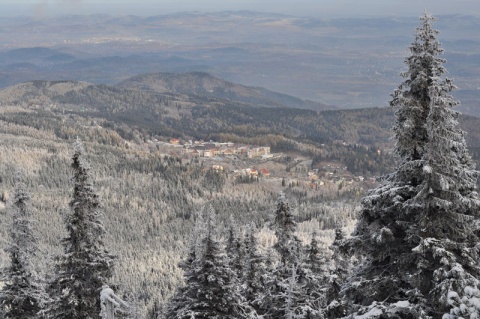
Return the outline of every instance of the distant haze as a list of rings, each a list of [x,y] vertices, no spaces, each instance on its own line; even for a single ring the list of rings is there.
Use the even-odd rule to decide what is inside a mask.
[[[187,11],[208,11],[241,10],[261,11],[302,16],[327,17],[360,17],[383,16],[418,16],[426,9],[435,15],[456,14],[480,15],[480,1],[475,0],[390,0],[252,0],[121,0],[2,0],[0,7],[0,16],[10,16],[23,15],[36,16],[40,18],[60,14],[90,14],[105,13],[117,15],[131,14],[136,15],[159,15],[176,12]]]

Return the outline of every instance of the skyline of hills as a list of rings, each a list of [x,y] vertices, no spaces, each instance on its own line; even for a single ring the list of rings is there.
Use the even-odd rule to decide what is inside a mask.
[[[133,137],[132,132],[140,131],[149,136],[166,139],[176,137],[187,139],[225,140],[229,138],[237,141],[254,141],[274,144],[285,138],[314,144],[329,143],[339,140],[352,144],[377,145],[393,145],[391,141],[394,109],[389,107],[381,108],[367,108],[350,110],[330,109],[310,109],[298,106],[301,102],[303,107],[316,104],[259,88],[252,88],[225,81],[205,73],[195,73],[175,74],[147,74],[139,75],[116,85],[93,84],[81,81],[31,81],[0,89],[0,99],[2,107],[15,106],[35,111],[39,116],[38,121],[54,121],[69,114],[83,118],[95,118],[101,126],[115,127],[119,135]],[[480,118],[461,114],[460,121],[463,129],[468,132],[466,139],[470,147],[477,147],[480,136]]]
[[[38,20],[26,17],[15,19],[0,18],[0,88],[31,80],[78,80],[99,84],[115,84],[142,73],[171,73],[206,72],[228,81],[252,87],[263,87],[269,90],[341,108],[381,107],[386,106],[404,68],[402,60],[408,54],[405,49],[410,43],[410,35],[417,22],[417,18],[326,19],[241,11],[237,12],[196,13],[180,13],[147,17],[96,15],[87,16],[75,15]],[[479,115],[478,104],[480,81],[476,76],[480,59],[480,39],[476,31],[480,26],[480,17],[451,15],[440,16],[435,26],[440,32],[439,37],[446,50],[447,68],[459,89],[453,95],[463,103],[460,110],[468,114]]]

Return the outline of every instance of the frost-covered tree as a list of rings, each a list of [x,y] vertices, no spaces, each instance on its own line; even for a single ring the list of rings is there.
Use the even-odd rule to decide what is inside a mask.
[[[194,230],[191,236],[186,258],[179,263],[179,267],[183,270],[184,276],[184,285],[177,288],[175,294],[168,303],[166,309],[166,318],[188,318],[187,313],[190,308],[190,303],[194,301],[196,297],[196,290],[200,283],[196,275],[198,260],[203,253],[201,242],[205,232],[205,224],[202,211],[198,211],[196,215]]]
[[[466,286],[476,286],[478,275],[478,196],[475,190],[478,174],[474,170],[467,152],[462,132],[457,128],[456,115],[450,108],[458,104],[449,94],[454,87],[451,80],[442,78],[446,71],[439,56],[443,51],[435,36],[439,33],[432,28],[433,17],[426,12],[421,18],[421,26],[417,29],[415,41],[410,48],[412,55],[405,60],[409,70],[403,74],[407,79],[393,95],[392,105],[400,108],[396,113],[395,133],[400,163],[395,172],[388,176],[385,184],[374,190],[364,199],[354,234],[348,244],[363,260],[352,276],[350,282],[345,288],[347,300],[354,304],[353,309],[359,309],[359,313],[370,313],[372,318],[437,318],[448,310],[448,292],[461,293]]]
[[[161,313],[162,309],[162,308],[158,301],[156,300],[153,305],[150,309],[149,308],[146,315],[146,319],[159,319],[163,318]],[[165,317],[168,318],[170,317]]]
[[[303,280],[302,287],[304,299],[302,311],[305,315],[305,318],[319,318],[324,316],[322,308],[325,308],[327,300],[326,291],[325,287],[327,282],[328,268],[325,252],[320,248],[316,232],[313,232],[310,244],[304,249],[306,250],[302,262],[299,266],[299,279]]]
[[[477,288],[466,286],[461,297],[454,291],[450,291],[447,296],[447,301],[451,308],[449,313],[442,316],[442,319],[474,318],[479,318],[480,310],[480,290]]]
[[[273,226],[277,240],[277,241],[274,247],[280,257],[280,265],[285,267],[291,270],[291,265],[298,262],[301,248],[301,242],[295,234],[297,224],[295,221],[289,205],[285,197],[284,193],[280,193],[277,203],[277,208],[275,214],[275,218]]]
[[[245,257],[245,270],[243,280],[245,287],[244,294],[249,304],[256,310],[258,314],[262,314],[261,305],[265,297],[266,291],[266,281],[267,273],[266,258],[259,249],[259,246],[257,238],[255,234],[255,229],[253,225],[251,225],[247,230],[245,241],[246,254]]]
[[[306,251],[298,237],[295,235],[296,227],[296,223],[288,203],[283,193],[281,193],[278,199],[274,222],[272,226],[275,232],[277,238],[277,242],[274,247],[280,259],[276,266],[266,278],[266,283],[267,291],[260,307],[265,318],[321,318],[321,313],[317,303],[320,293],[315,284],[315,280],[311,270],[307,263]]]
[[[34,235],[32,227],[31,210],[29,203],[30,198],[25,186],[21,181],[21,176],[17,172],[15,190],[13,204],[11,208],[12,216],[12,223],[9,229],[10,240],[6,251],[10,258],[10,265],[3,270],[3,274],[5,282],[0,293],[0,305],[2,309],[2,318],[23,319],[30,319],[37,318],[37,314],[40,310],[45,300],[45,296],[35,272],[32,268],[32,258],[35,254],[37,250],[37,240]]]
[[[148,313],[145,315],[142,310],[143,306],[139,295],[132,295],[131,293],[127,293],[119,299],[124,302],[116,302],[120,305],[115,305],[116,315],[119,319],[146,319],[146,315],[148,315]]]
[[[72,166],[74,173],[74,183],[73,198],[69,204],[71,211],[65,218],[67,237],[62,240],[64,248],[64,254],[58,258],[55,267],[55,277],[49,287],[49,291],[52,302],[46,312],[49,318],[60,319],[80,319],[99,318],[100,302],[99,295],[103,285],[107,283],[112,272],[114,258],[106,249],[103,240],[105,232],[101,219],[101,213],[99,197],[94,190],[91,179],[90,167],[85,157],[85,151],[82,143],[76,140]]]
[[[350,259],[342,249],[344,247],[346,239],[343,231],[341,227],[337,227],[335,230],[335,238],[330,248],[333,252],[332,257],[334,264],[327,281],[326,288],[326,304],[327,302],[326,313],[328,318],[342,318],[346,313],[347,303],[341,299],[341,292],[342,286],[348,277],[351,269]]]
[[[192,264],[190,275],[187,279],[186,286],[174,298],[169,308],[167,315],[168,318],[194,318],[198,319],[209,318],[256,318],[257,316],[253,308],[249,306],[244,297],[240,292],[240,288],[234,271],[230,268],[223,244],[218,238],[215,214],[214,210],[210,207],[207,212],[205,228],[205,233],[201,239],[201,253]]]
[[[420,18],[421,26],[416,29],[415,40],[409,48],[411,55],[405,59],[405,63],[408,70],[401,74],[405,79],[394,92],[392,95],[391,106],[398,108],[396,112],[396,121],[393,129],[397,143],[397,147],[396,151],[400,158],[403,164],[422,159],[425,152],[425,146],[428,141],[428,134],[426,124],[426,120],[429,113],[431,100],[429,90],[430,86],[440,77],[446,73],[446,68],[442,65],[447,61],[439,56],[443,53],[440,42],[436,38],[439,32],[434,29],[432,25],[435,19],[427,12]],[[405,173],[404,180],[415,184],[416,176]]]
[[[440,82],[434,82],[430,87],[431,107],[427,122],[429,138],[424,156],[425,163],[423,170],[424,180],[417,195],[412,199],[407,212],[416,217],[416,222],[411,231],[411,236],[418,238],[420,244],[412,250],[417,254],[417,272],[414,278],[414,283],[425,303],[424,309],[433,317],[440,311],[448,312],[450,308],[448,295],[453,293],[462,296],[467,287],[477,289],[480,285],[479,245],[480,223],[480,202],[475,188],[479,172],[475,170],[467,151],[464,134],[458,127],[457,118],[459,114],[450,108],[458,104],[450,95],[453,85],[448,78]],[[475,315],[480,316],[479,311]]]
[[[266,318],[280,318],[285,317],[285,304],[287,300],[287,292],[291,284],[291,280],[292,268],[296,268],[300,260],[301,244],[299,238],[295,235],[296,227],[296,222],[283,192],[278,195],[277,206],[275,213],[275,218],[272,227],[275,233],[277,239],[274,248],[279,257],[279,261],[269,274],[266,285],[268,290],[262,305],[262,309],[267,312]]]
[[[326,275],[328,267],[326,259],[325,252],[319,247],[319,243],[317,237],[317,232],[313,231],[311,240],[306,250],[306,257],[307,257],[305,262],[307,266],[311,271],[313,273],[317,275],[322,276]]]
[[[244,243],[239,232],[239,227],[231,215],[230,217],[228,228],[228,235],[226,245],[226,251],[229,261],[231,270],[234,270],[238,278],[243,278],[244,274],[245,262],[245,248]]]

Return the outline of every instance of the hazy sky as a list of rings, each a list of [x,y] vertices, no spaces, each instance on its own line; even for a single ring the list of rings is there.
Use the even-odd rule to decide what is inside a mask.
[[[58,14],[83,14],[106,13],[116,15],[132,14],[137,15],[158,15],[182,11],[203,11],[246,10],[272,12],[304,16],[327,17],[396,16],[418,16],[426,9],[436,15],[449,14],[454,13],[480,15],[480,0],[0,0],[0,16],[26,15],[45,16],[50,16]]]

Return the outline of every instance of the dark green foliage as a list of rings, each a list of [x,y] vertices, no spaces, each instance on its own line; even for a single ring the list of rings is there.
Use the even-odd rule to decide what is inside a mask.
[[[218,192],[221,192],[224,186],[226,181],[226,177],[224,172],[222,171],[224,170],[216,170],[212,168],[206,171],[204,178],[203,185],[206,189],[207,189]]]
[[[334,267],[332,273],[328,295],[328,303],[332,302],[340,297],[340,287],[347,277],[352,267],[349,259],[346,252],[343,250],[345,243],[346,239],[344,234],[341,228],[335,228],[335,238],[330,248],[333,252],[332,259],[334,262]]]
[[[298,263],[300,251],[300,240],[295,236],[296,224],[288,203],[283,192],[279,197],[275,217],[274,226],[275,234],[277,238],[277,242],[274,247],[280,256],[280,262],[282,267],[290,268],[289,266]]]
[[[353,145],[345,145],[337,144],[334,145],[323,147],[324,151],[321,152],[313,157],[312,167],[317,167],[318,163],[323,161],[332,162],[334,161],[343,163],[347,168],[348,171],[357,175],[365,175],[369,176],[378,174],[383,175],[392,170],[396,161],[395,157],[391,154],[387,153],[385,149],[381,149],[375,146]]]
[[[414,218],[406,213],[405,204],[416,195],[416,188],[421,182],[422,159],[427,141],[426,120],[429,106],[428,91],[429,85],[424,77],[429,71],[425,71],[433,61],[438,51],[423,55],[418,49],[430,40],[417,37],[416,41],[412,45],[412,55],[419,60],[413,63],[411,57],[405,61],[409,69],[404,75],[408,79],[394,92],[392,104],[400,107],[396,114],[395,132],[397,139],[397,152],[400,157],[400,163],[394,173],[389,176],[385,184],[372,191],[370,195],[363,199],[363,207],[358,216],[358,222],[351,242],[357,254],[366,256],[362,266],[358,268],[352,280],[361,282],[360,286],[347,289],[347,298],[354,303],[364,305],[369,305],[374,301],[389,301],[393,303],[402,300],[408,300],[408,294],[414,289],[410,281],[411,276],[416,273],[415,258],[412,250],[418,242],[410,242],[407,229],[414,223]]]
[[[316,232],[314,232],[309,245],[305,249],[305,255],[303,263],[299,269],[304,278],[302,290],[303,290],[304,306],[306,313],[310,314],[312,318],[323,316],[323,309],[327,306],[326,290],[329,268],[329,262],[327,261],[325,252],[319,247],[319,243]]]
[[[315,274],[321,275],[325,275],[327,271],[327,263],[325,253],[320,249],[319,244],[317,237],[317,232],[313,232],[311,241],[309,245],[306,249],[306,255],[307,257],[305,262],[310,270]]]
[[[155,301],[155,302],[151,309],[148,310],[146,317],[146,319],[160,319],[161,313],[161,307],[158,302],[159,301]]]
[[[240,175],[235,178],[235,183],[238,184],[247,184],[256,183],[259,181],[257,176],[249,175],[250,174],[246,174],[244,175]]]
[[[188,315],[183,313],[189,310],[190,304],[195,297],[195,289],[198,285],[198,281],[195,270],[197,259],[202,252],[200,242],[204,232],[205,228],[203,216],[203,212],[198,212],[196,217],[194,230],[190,237],[190,241],[186,258],[180,262],[179,267],[183,270],[184,284],[176,289],[175,294],[169,301],[166,308],[166,318],[182,318],[182,316],[186,316]],[[152,314],[158,314],[159,312],[155,302],[153,310],[151,310]]]

